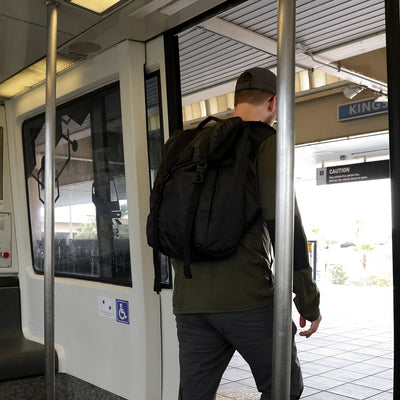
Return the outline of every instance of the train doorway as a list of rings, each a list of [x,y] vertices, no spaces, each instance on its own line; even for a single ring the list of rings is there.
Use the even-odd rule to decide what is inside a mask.
[[[385,311],[384,333],[375,332],[374,338],[386,341],[381,349],[368,348],[366,360],[376,358],[382,365],[365,366],[366,375],[378,375],[365,382],[365,376],[343,372],[346,379],[340,377],[342,367],[362,368],[359,354],[351,355],[354,360],[336,361],[334,356],[352,349],[356,353],[366,350],[350,343],[346,351],[329,349],[329,340],[321,336],[316,355],[307,355],[308,343],[300,343],[299,348],[310,371],[305,371],[305,378],[310,378],[304,397],[308,396],[312,399],[323,398],[328,390],[345,385],[331,394],[338,397],[353,394],[357,399],[364,390],[372,396],[382,393],[390,398],[393,385],[392,262],[391,236],[390,187],[389,178],[367,182],[317,186],[325,196],[314,196],[320,201],[308,201],[311,195],[309,178],[300,175],[296,187],[301,208],[308,208],[304,221],[309,239],[314,242],[322,240],[321,228],[311,226],[323,214],[332,218],[330,226],[335,225],[338,237],[331,246],[333,264],[323,263],[324,251],[318,252],[317,278],[327,294],[326,304],[333,304],[336,297],[343,300],[342,308],[352,304],[357,315],[342,319],[326,321],[328,330],[339,335],[341,328],[348,326],[347,335],[356,335],[351,329],[357,325],[373,331],[378,325],[370,319],[369,310],[375,309],[371,301],[378,293],[382,296],[377,301]],[[367,156],[376,156],[367,161],[386,164],[386,172],[389,168],[388,155],[389,151],[387,98],[380,98],[381,90],[376,91],[371,85],[356,84],[355,77],[358,83],[372,80],[379,85],[383,83],[382,92],[387,93],[386,60],[385,44],[377,42],[385,37],[384,2],[367,3],[362,11],[359,4],[335,3],[335,14],[344,17],[331,21],[325,13],[332,12],[327,3],[297,2],[296,107],[296,142],[301,145],[295,154],[302,152],[305,160],[312,144],[340,143],[345,147],[349,137],[354,146],[353,153],[358,153],[358,161],[339,153],[337,158],[320,160],[310,168],[314,187],[317,168],[354,163],[365,162]],[[252,66],[266,66],[274,70],[276,66],[276,45],[274,31],[276,20],[275,8],[267,2],[248,1],[178,34],[180,54],[183,126],[193,126],[210,114],[226,117],[232,114],[235,78],[245,69]],[[240,357],[234,357],[220,385],[220,396],[239,396],[237,391],[256,396],[255,385],[248,367]],[[358,107],[377,111],[366,115],[340,120],[338,107],[346,104],[354,110]],[[344,196],[350,200],[346,217],[340,221],[330,209],[343,201]],[[332,356],[338,367],[320,366],[319,372],[313,372],[312,361],[325,358],[327,364]],[[352,34],[363,36],[369,45],[361,50]],[[356,267],[348,274],[340,261],[344,257]],[[362,156],[363,147],[368,142],[375,150]],[[353,231],[357,238],[350,240],[340,238]],[[343,276],[345,284],[332,283],[336,276]],[[340,318],[339,305],[328,312]],[[345,16],[349,5],[352,13],[351,23]],[[351,215],[362,209],[364,214],[352,219]],[[366,34],[366,19],[369,23],[370,32]],[[363,28],[356,28],[357,21],[363,24]],[[322,378],[325,384],[314,384]],[[383,146],[386,154],[378,154]],[[353,336],[354,342],[362,339]],[[367,231],[375,234],[369,238]],[[381,194],[374,198],[371,193]],[[329,20],[333,25],[329,30]]]
[[[315,275],[322,294],[321,306],[324,320],[319,337],[306,341],[298,338],[299,357],[303,364],[305,391],[304,396],[309,395],[311,399],[324,395],[348,396],[385,396],[391,399],[393,386],[393,302],[391,192],[389,176],[389,140],[387,131],[373,134],[357,136],[328,142],[296,147],[296,191],[308,239],[316,252]]]
[[[323,399],[330,395],[337,400],[361,396],[381,396],[391,398],[393,385],[393,292],[391,220],[391,191],[387,168],[379,171],[379,166],[389,163],[387,131],[318,143],[297,146],[295,177],[297,198],[310,248],[310,260],[314,267],[316,280],[321,292],[321,310],[323,322],[317,335],[309,339],[296,337],[300,361],[303,369],[305,388],[302,399]],[[249,366],[237,352],[223,377],[219,391],[221,398],[234,398],[239,395],[256,396],[257,390]],[[352,168],[361,167],[366,162],[370,163],[371,170],[364,173],[362,181],[360,176],[352,176],[353,182],[334,183],[318,182],[320,171],[343,168],[340,179],[345,180]],[[300,316],[294,309],[293,319],[297,324]],[[368,180],[367,174],[376,178]]]
[[[323,143],[298,146],[296,150],[296,191],[308,239],[317,245],[315,276],[321,282],[328,282],[340,284],[352,284],[356,286],[392,285],[391,208],[391,194],[389,176],[389,140],[387,131],[374,134],[362,135]]]

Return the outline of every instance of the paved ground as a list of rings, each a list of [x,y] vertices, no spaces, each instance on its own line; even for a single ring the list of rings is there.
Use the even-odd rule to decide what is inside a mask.
[[[314,400],[365,400],[393,400],[393,335],[392,312],[392,288],[370,288],[335,285],[321,286],[321,311],[323,319],[319,332],[309,339],[298,336],[296,337],[303,373],[305,389],[301,399]],[[223,377],[218,393],[217,400],[258,400],[260,395],[256,389],[249,367],[239,354],[235,354]],[[298,314],[294,311],[294,321],[298,323]]]

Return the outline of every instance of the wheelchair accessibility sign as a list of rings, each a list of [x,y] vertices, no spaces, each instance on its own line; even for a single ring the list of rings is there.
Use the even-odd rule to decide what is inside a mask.
[[[116,321],[120,323],[129,324],[129,302],[125,300],[116,299]]]

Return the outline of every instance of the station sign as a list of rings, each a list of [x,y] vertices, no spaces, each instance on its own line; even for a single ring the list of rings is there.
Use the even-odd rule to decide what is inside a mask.
[[[346,104],[338,106],[338,121],[343,121],[365,117],[371,116],[384,113],[388,111],[388,102],[376,102],[374,98],[360,101]]]
[[[383,160],[379,161],[343,165],[317,168],[317,185],[355,182],[389,178],[389,160]]]

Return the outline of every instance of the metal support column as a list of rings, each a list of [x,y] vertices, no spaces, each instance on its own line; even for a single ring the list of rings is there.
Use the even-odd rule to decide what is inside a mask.
[[[393,399],[400,399],[400,206],[400,115],[398,111],[400,108],[400,77],[398,72],[398,68],[400,60],[400,8],[398,0],[385,0],[386,16],[386,35],[387,57],[388,89],[389,113],[390,166],[391,187],[392,209],[392,223],[393,275],[394,337],[394,363],[393,386]]]
[[[45,364],[46,400],[53,400],[55,397],[55,361],[54,338],[54,196],[55,166],[54,156],[55,142],[56,110],[56,72],[57,50],[57,10],[58,4],[53,1],[47,1],[48,47],[46,66],[46,111],[45,134],[45,206],[44,229],[44,318]]]
[[[290,400],[291,341],[292,337],[292,314],[293,257],[294,207],[294,122],[295,92],[295,0],[278,0],[278,90],[277,170],[276,199],[276,226],[275,247],[276,251],[274,309],[273,369],[273,382],[272,386],[273,400]]]

